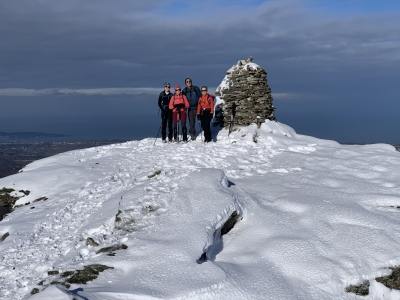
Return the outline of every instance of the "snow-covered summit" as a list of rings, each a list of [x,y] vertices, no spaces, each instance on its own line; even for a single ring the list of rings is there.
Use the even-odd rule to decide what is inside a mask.
[[[6,236],[0,244],[0,299],[179,299],[359,299],[356,295],[345,291],[346,287],[369,281],[369,295],[360,299],[399,299],[400,292],[386,287],[377,278],[392,273],[388,268],[400,265],[398,241],[400,237],[400,155],[392,146],[381,144],[361,146],[344,146],[335,142],[299,135],[289,126],[268,120],[258,128],[254,124],[229,134],[223,129],[214,138],[214,142],[205,145],[199,140],[185,144],[153,144],[154,138],[69,152],[37,161],[25,167],[21,173],[0,179],[0,187],[15,189],[10,194],[20,197],[14,205],[22,205],[0,222],[0,238]],[[91,269],[96,276],[85,284],[77,283],[78,271]],[[237,222],[230,231],[225,228],[234,215]]]

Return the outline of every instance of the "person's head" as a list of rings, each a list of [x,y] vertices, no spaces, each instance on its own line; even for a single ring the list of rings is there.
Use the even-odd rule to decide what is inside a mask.
[[[176,94],[179,95],[181,92],[181,87],[178,85],[176,85],[174,89]]]
[[[202,86],[201,89],[201,91],[203,95],[207,93],[208,89],[207,86]]]
[[[190,88],[192,85],[192,80],[190,78],[186,78],[185,81],[186,86]]]
[[[165,92],[169,92],[170,90],[170,83],[166,82],[165,84],[164,82],[164,90]]]

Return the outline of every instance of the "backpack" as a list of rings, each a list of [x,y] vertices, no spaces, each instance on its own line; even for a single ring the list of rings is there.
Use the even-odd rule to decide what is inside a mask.
[[[206,100],[209,105],[211,104],[210,98],[214,97],[210,94],[207,94],[207,100]],[[202,104],[204,102],[202,98],[203,97],[199,98],[199,104]]]

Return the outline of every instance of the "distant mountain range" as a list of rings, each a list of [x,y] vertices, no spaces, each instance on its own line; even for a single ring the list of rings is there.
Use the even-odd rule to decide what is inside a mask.
[[[0,132],[0,138],[14,138],[12,139],[18,138],[16,139],[23,138],[46,138],[63,137],[70,136],[68,135],[52,133],[34,132]]]

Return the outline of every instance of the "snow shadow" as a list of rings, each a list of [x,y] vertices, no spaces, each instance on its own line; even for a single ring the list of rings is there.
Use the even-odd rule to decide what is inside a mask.
[[[214,240],[212,245],[210,245],[197,261],[198,265],[208,261],[215,261],[216,257],[223,249],[223,240],[221,234],[221,229],[218,229],[218,230],[214,232]]]
[[[219,253],[223,251],[224,245],[222,236],[228,233],[234,226],[237,222],[239,220],[240,216],[237,212],[238,211],[234,211],[229,218],[224,224],[223,226],[218,229],[214,232],[213,237],[214,237],[213,242],[200,257],[197,261],[198,265],[208,261],[215,261],[216,258]]]
[[[74,296],[74,299],[85,300],[89,300],[89,298],[87,298],[78,294],[78,292],[80,292],[84,291],[84,289],[80,287],[81,288],[78,288],[74,290],[69,290],[61,288],[60,289],[65,293],[69,295]]]

